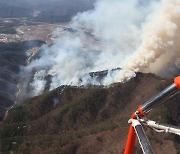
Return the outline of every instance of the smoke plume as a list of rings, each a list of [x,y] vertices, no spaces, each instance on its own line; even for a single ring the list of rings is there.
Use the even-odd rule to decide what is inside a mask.
[[[154,0],[150,1],[134,0],[113,0],[98,0],[95,4],[94,10],[92,10],[78,14],[74,17],[66,30],[62,28],[57,29],[53,34],[56,39],[55,43],[51,46],[44,45],[38,58],[32,61],[28,66],[24,68],[25,72],[31,72],[32,70],[36,72],[30,85],[34,91],[33,95],[37,95],[43,92],[46,83],[45,79],[49,74],[52,78],[51,79],[50,90],[62,85],[85,85],[90,84],[97,85],[101,84],[106,85],[126,80],[134,76],[136,71],[147,72],[154,72],[158,73],[168,63],[172,63],[177,66],[179,66],[179,52],[180,46],[178,42],[180,35],[180,2],[177,0],[164,0],[160,1]],[[89,72],[114,69],[115,68],[124,68],[113,72],[109,71],[107,75],[101,83],[95,78],[90,77]]]
[[[148,17],[146,21],[143,29],[142,38],[142,42],[130,59],[124,66],[124,69],[125,67],[127,73],[131,71],[134,72],[140,71],[141,72],[147,71],[149,72],[153,72],[157,74],[161,73],[163,68],[167,68],[167,65],[172,65],[172,67],[178,67],[179,69],[180,59],[179,55],[180,53],[180,46],[179,42],[180,38],[180,1],[178,0],[163,0],[158,8],[153,14]],[[125,76],[121,75],[119,80],[123,80]],[[168,70],[164,70],[167,72],[168,74]]]

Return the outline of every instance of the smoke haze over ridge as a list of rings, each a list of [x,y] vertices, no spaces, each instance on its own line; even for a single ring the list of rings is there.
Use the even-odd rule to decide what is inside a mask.
[[[134,72],[140,71],[141,72],[145,71],[152,72],[158,74],[167,64],[170,64],[179,68],[180,62],[179,56],[180,52],[180,46],[179,42],[180,38],[180,1],[176,0],[163,0],[160,6],[147,20],[147,21],[143,29],[142,37],[142,41],[141,45],[137,48],[136,53],[132,55],[131,59],[123,66],[127,69],[127,73],[130,69]],[[121,76],[122,80],[125,76]],[[164,70],[167,72],[168,74],[168,70]]]
[[[160,68],[166,64],[166,63],[161,62],[161,55],[167,55],[166,59],[172,58],[176,55],[179,48],[178,42],[173,39],[178,39],[179,29],[179,18],[180,5],[178,1],[176,0],[150,1],[143,2],[139,0],[126,0],[128,1],[118,0],[111,1],[109,0],[98,0],[95,5],[95,9],[82,13],[77,14],[72,20],[70,26],[76,31],[72,33],[58,28],[53,34],[57,38],[55,44],[50,47],[44,46],[39,58],[32,61],[29,65],[24,68],[24,72],[29,72],[33,69],[37,70],[30,85],[33,89],[33,95],[37,95],[43,92],[46,83],[45,78],[48,74],[52,76],[52,81],[50,86],[50,90],[62,85],[85,85],[89,84],[100,85],[98,84],[108,85],[115,82],[119,82],[132,76],[134,76],[136,71],[149,72],[158,72],[156,65],[154,67],[152,63],[156,62]],[[120,67],[124,69],[113,72],[110,71],[101,84],[95,78],[91,78],[88,73],[94,71],[109,70]],[[171,53],[167,52],[169,49],[173,49]]]

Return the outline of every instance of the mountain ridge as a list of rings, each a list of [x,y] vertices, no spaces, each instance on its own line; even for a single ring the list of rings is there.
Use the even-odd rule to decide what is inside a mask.
[[[10,110],[7,119],[3,122],[1,132],[1,150],[4,152],[12,151],[18,153],[67,153],[123,153],[128,130],[128,124],[127,122],[131,115],[136,109],[138,105],[146,101],[172,83],[173,79],[163,79],[151,74],[147,74],[137,73],[136,77],[125,83],[119,83],[107,88],[96,86],[88,88],[65,86],[35,97],[23,101],[21,105]],[[178,125],[180,121],[179,117],[177,116],[179,112],[178,103],[180,96],[178,95],[153,110],[148,116],[150,119],[177,125]],[[179,142],[175,135],[159,134],[147,128],[145,129],[151,142],[153,147],[157,153],[162,152],[167,154],[170,150],[175,152],[175,153],[179,151]],[[138,143],[136,146],[136,153],[141,153]],[[166,148],[163,150],[160,148],[162,144]]]

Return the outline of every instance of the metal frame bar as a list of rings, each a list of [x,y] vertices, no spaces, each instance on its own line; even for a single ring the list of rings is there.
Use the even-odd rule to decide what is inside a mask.
[[[131,115],[131,119],[137,119],[141,118],[145,116],[155,107],[164,101],[168,98],[172,97],[173,96],[178,93],[179,93],[180,87],[180,76],[179,76],[174,79],[174,83],[161,92],[157,95],[152,98],[142,105],[139,106],[136,112]],[[136,132],[135,127],[134,129],[132,125],[130,125],[129,133],[128,136],[125,149],[124,154],[133,154],[134,152],[134,146],[136,137],[135,132]]]
[[[143,123],[141,124],[144,124],[152,128],[156,131],[159,132],[172,133],[180,136],[180,127],[172,126],[173,125],[160,124],[155,121],[151,120],[146,120],[143,119],[139,121]]]
[[[146,135],[145,134],[144,130],[141,124],[138,120],[134,119],[130,119],[129,122],[131,122],[133,127],[135,130],[139,143],[141,146],[143,153],[144,154],[152,154],[154,153],[151,146],[149,141]]]

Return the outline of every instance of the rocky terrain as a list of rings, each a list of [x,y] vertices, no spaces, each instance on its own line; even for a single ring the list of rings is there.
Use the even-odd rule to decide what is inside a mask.
[[[91,87],[77,87],[63,86],[39,96],[24,100],[10,111],[5,121],[1,126],[0,136],[1,138],[1,151],[5,153],[7,152],[20,153],[60,153],[64,154],[71,153],[75,154],[94,153],[101,153],[105,154],[112,153],[114,154],[123,153],[129,126],[127,122],[130,116],[136,109],[138,105],[143,103],[172,83],[174,80],[160,78],[152,74],[146,74],[138,73],[136,77],[125,83],[118,83],[106,88],[97,86]],[[180,152],[179,145],[179,137],[174,135],[162,133],[158,133],[146,127],[145,130],[155,152],[156,153],[175,154]],[[179,116],[179,103],[180,95],[177,95],[152,111],[148,116],[151,120],[155,120],[175,125],[179,125],[180,121]],[[137,142],[136,147],[136,153],[141,153],[140,147]]]

